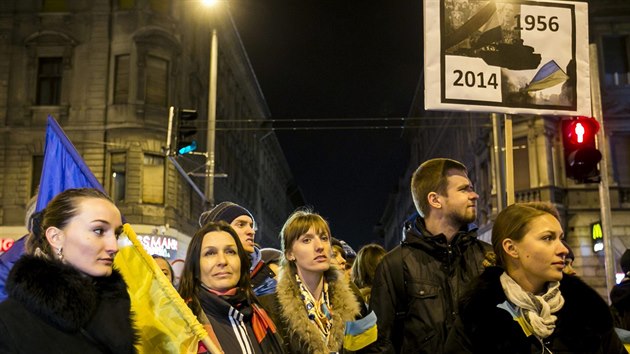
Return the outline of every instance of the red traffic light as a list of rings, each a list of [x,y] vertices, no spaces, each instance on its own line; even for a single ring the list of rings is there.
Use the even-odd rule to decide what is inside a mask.
[[[591,142],[599,130],[600,126],[596,119],[589,117],[578,117],[578,118],[570,122],[569,126],[566,132],[569,142],[576,145],[580,145]]]
[[[565,160],[565,170],[567,177],[576,181],[576,183],[595,183],[600,181],[600,172],[598,168],[598,164],[601,160],[602,156],[600,151],[596,148],[596,135],[600,128],[599,124],[594,118],[586,117],[580,117],[570,120],[566,120],[562,122],[563,132],[563,141]]]

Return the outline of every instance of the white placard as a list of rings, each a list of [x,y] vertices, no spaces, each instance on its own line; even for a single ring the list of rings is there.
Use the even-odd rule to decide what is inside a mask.
[[[425,44],[425,109],[493,112],[519,114],[572,115],[591,116],[588,44],[588,12],[586,3],[567,1],[525,1],[425,0],[424,14]]]

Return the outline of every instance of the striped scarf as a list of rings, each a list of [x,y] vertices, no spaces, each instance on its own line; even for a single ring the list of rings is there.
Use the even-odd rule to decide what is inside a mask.
[[[240,289],[236,288],[224,293],[218,293],[208,288],[202,284],[202,288],[199,293],[199,298],[202,308],[218,304],[223,303],[222,307],[227,311],[226,315],[231,323],[236,337],[241,346],[241,353],[252,353],[259,352],[252,346],[258,344],[262,353],[282,353],[284,352],[279,335],[273,322],[268,315],[265,310],[256,303],[252,303],[248,298],[245,292]],[[255,338],[249,338],[246,326],[247,324],[251,325]],[[211,338],[216,338],[211,327],[212,326],[205,326]],[[202,344],[200,341],[200,353],[205,352]],[[256,343],[251,342],[255,339]]]

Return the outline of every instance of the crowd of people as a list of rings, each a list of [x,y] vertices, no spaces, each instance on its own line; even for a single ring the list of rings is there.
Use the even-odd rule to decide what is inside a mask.
[[[216,348],[226,353],[533,353],[624,353],[630,329],[630,249],[620,259],[626,277],[611,293],[612,306],[608,306],[598,293],[581,280],[571,265],[575,257],[565,241],[558,210],[548,202],[516,203],[499,212],[494,223],[490,244],[477,240],[477,196],[464,165],[454,160],[441,158],[424,161],[412,175],[411,191],[417,214],[405,221],[403,242],[389,252],[376,244],[367,244],[356,252],[345,242],[334,237],[327,220],[312,210],[301,207],[288,217],[279,235],[280,249],[260,248],[255,241],[256,225],[254,215],[242,205],[224,201],[199,216],[199,229],[191,239],[176,290],[205,329]],[[94,189],[82,188],[62,191],[40,213],[34,214],[24,256],[15,263],[6,281],[7,299],[0,304],[0,353],[135,353],[139,341],[125,281],[113,265],[123,224],[120,211],[106,195]],[[174,283],[174,271],[167,259],[154,255],[155,262],[169,280]],[[198,343],[198,353],[210,351],[202,342]]]

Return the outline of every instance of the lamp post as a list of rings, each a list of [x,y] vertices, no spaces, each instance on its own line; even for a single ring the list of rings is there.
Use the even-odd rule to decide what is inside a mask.
[[[205,170],[205,192],[209,207],[213,207],[215,203],[214,196],[214,183],[215,161],[215,144],[216,122],[217,94],[217,79],[218,45],[218,40],[216,26],[213,27],[210,40],[209,67],[208,108],[207,113],[207,154]],[[213,7],[217,4],[218,0],[202,0],[207,7]]]
[[[208,113],[207,136],[207,156],[205,172],[206,176],[205,193],[210,207],[214,207],[214,183],[215,161],[215,144],[216,122],[217,92],[217,72],[218,50],[218,41],[216,28],[214,28],[211,35],[210,50],[209,78],[208,99]]]

